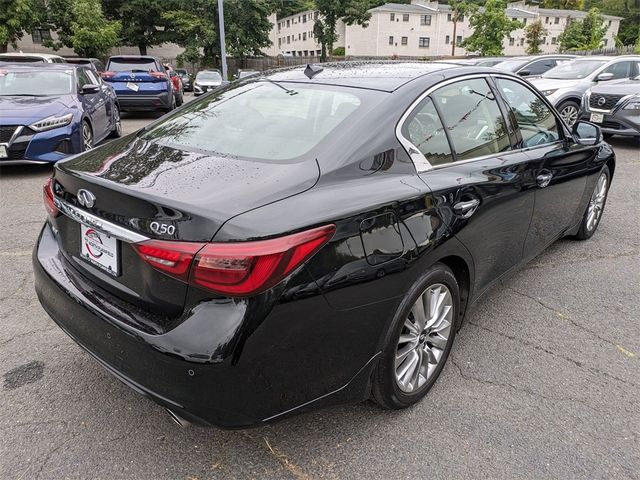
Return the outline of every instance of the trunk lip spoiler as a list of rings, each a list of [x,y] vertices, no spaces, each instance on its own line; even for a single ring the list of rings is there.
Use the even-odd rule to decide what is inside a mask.
[[[80,209],[70,204],[54,195],[53,199],[55,204],[59,211],[71,219],[83,224],[88,225],[106,234],[128,243],[136,243],[149,240],[150,238],[146,236],[130,230],[114,223],[103,219],[95,215]]]

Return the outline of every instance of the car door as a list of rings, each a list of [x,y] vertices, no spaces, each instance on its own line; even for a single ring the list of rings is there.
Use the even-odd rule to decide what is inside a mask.
[[[98,139],[108,135],[113,128],[113,110],[115,102],[115,97],[110,86],[106,85],[99,76],[93,69],[86,69],[86,72],[92,83],[100,86],[99,94],[100,98],[99,102],[104,108],[103,112],[104,114],[104,128],[100,133],[95,135]]]
[[[85,85],[96,85],[95,81],[90,75],[91,72],[85,68],[78,68],[78,88],[81,100],[84,110],[89,117],[93,131],[94,138],[97,142],[104,137],[104,133],[108,124],[104,93],[101,89],[94,93],[82,93],[82,87]]]
[[[486,79],[476,75],[439,86],[428,94],[406,119],[402,127],[402,134],[429,162],[419,169],[419,175],[432,191],[441,218],[449,224],[449,231],[470,251],[474,262],[476,290],[481,292],[499,277],[521,261],[524,242],[533,211],[534,198],[532,188],[534,184],[529,156],[512,148],[512,130],[496,100],[495,92]]]
[[[559,119],[541,96],[525,83],[511,78],[496,76],[495,81],[500,96],[509,108],[511,121],[517,125],[516,136],[516,144],[529,158],[534,170],[535,184],[535,205],[532,219],[525,244],[523,257],[527,260],[535,256],[579,221],[582,213],[578,211],[585,189],[589,163],[594,150],[571,142],[565,132]]]

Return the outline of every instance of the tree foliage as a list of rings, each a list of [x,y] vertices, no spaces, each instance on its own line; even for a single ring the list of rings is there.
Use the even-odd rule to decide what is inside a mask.
[[[455,40],[457,36],[457,24],[462,21],[465,15],[471,14],[477,11],[478,4],[478,0],[448,0],[448,4],[450,5],[452,11],[453,33],[453,40],[451,43],[451,56],[455,56],[456,41]]]
[[[634,45],[640,33],[640,3],[636,0],[586,0],[587,8],[598,7],[601,11],[604,14],[622,17],[616,40],[623,45]]]
[[[23,37],[25,31],[29,31],[38,25],[41,20],[42,5],[34,0],[0,0],[0,53],[6,52],[8,45],[17,46],[17,42]]]
[[[540,54],[541,50],[540,46],[543,42],[545,37],[548,33],[548,30],[543,26],[542,22],[539,18],[537,21],[531,23],[525,27],[525,41],[527,46],[526,53],[531,55]]]
[[[582,20],[574,20],[566,27],[564,32],[558,38],[561,51],[584,50],[595,50],[603,47],[604,43],[603,41],[607,30],[607,26],[603,17],[597,8],[591,8],[586,17]]]
[[[507,17],[506,12],[506,0],[487,0],[483,9],[474,10],[469,20],[470,25],[473,29],[473,34],[463,41],[462,45],[467,51],[477,53],[481,55],[497,56],[503,54],[503,40],[513,31],[522,27],[522,24]]]
[[[570,10],[582,10],[585,5],[585,0],[543,0],[542,4],[543,8],[561,9]]]
[[[321,47],[321,62],[326,60],[327,51],[333,52],[333,44],[337,41],[338,37],[336,30],[337,20],[342,19],[348,25],[357,24],[366,27],[371,15],[368,10],[371,6],[370,0],[315,0],[316,10],[319,14],[314,26],[314,35]]]

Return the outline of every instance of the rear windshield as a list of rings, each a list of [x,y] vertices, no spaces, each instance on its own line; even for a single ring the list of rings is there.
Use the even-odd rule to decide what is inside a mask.
[[[31,71],[4,71],[0,66],[0,96],[35,96],[66,95],[72,93],[73,79],[72,71],[49,70]]]
[[[603,60],[575,60],[573,61],[565,62],[545,72],[541,77],[555,79],[581,79],[588,76],[607,62]]]
[[[142,134],[143,138],[170,146],[216,154],[265,160],[283,161],[298,157],[308,152],[340,124],[361,107],[363,99],[380,93],[365,90],[303,84],[274,83],[259,81],[227,89],[215,96],[207,97],[189,104],[186,108]]]
[[[45,60],[43,58],[26,56],[25,57],[15,56],[4,56],[0,55],[0,61],[20,63],[45,63]]]
[[[158,71],[156,64],[156,62],[152,59],[113,58],[109,60],[107,70],[117,72],[127,72],[136,71],[141,72]]]

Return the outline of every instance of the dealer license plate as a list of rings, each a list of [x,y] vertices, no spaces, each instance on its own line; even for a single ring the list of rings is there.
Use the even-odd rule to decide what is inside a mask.
[[[135,92],[136,92],[139,90],[139,86],[135,83],[129,82],[126,85],[126,87]]]
[[[8,156],[8,153],[6,145],[0,145],[0,159],[9,157]]]
[[[106,234],[98,231],[92,227],[81,224],[81,257],[98,267],[116,277],[119,273],[118,243],[117,239]]]
[[[590,117],[590,121],[596,123],[602,123],[604,120],[604,114],[596,113],[592,113]]]

